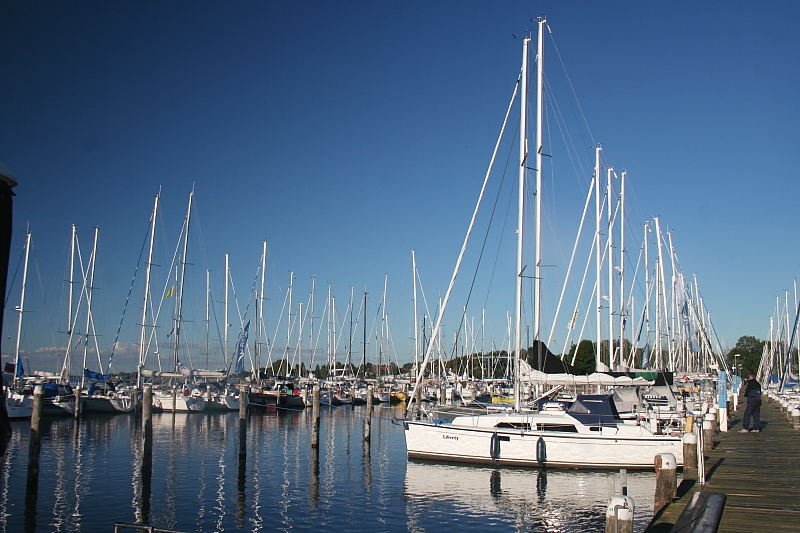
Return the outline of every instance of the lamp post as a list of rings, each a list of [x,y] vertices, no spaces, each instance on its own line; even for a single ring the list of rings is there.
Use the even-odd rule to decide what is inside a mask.
[[[734,369],[737,370],[739,376],[741,379],[741,365],[738,361],[741,354],[736,353],[738,354],[734,354],[735,362]]]

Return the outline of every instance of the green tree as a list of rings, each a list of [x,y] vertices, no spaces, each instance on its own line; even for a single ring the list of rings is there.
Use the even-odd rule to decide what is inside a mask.
[[[577,355],[575,358],[575,367],[589,374],[595,372],[596,368],[595,350],[595,346],[592,341],[584,339],[577,346],[572,344],[567,360],[571,361],[577,350]]]
[[[756,374],[759,367],[764,347],[765,341],[760,340],[753,336],[742,336],[738,340],[735,346],[727,353],[727,360],[732,372],[746,379],[750,373]],[[740,369],[735,365],[741,365]]]

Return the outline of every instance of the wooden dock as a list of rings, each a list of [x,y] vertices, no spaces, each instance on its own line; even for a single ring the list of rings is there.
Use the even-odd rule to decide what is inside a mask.
[[[706,453],[706,484],[703,488],[694,480],[691,472],[686,472],[678,487],[678,498],[655,517],[645,533],[668,533],[689,501],[693,492],[699,491],[724,493],[727,498],[718,531],[722,533],[800,531],[800,431],[795,430],[778,408],[764,398],[761,413],[762,433],[739,433],[745,405],[731,415],[729,431],[715,437],[713,450]]]

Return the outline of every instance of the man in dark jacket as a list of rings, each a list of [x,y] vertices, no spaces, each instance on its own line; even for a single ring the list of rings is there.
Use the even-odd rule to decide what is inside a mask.
[[[761,386],[755,378],[755,374],[750,374],[745,387],[744,395],[747,400],[747,404],[743,419],[741,433],[759,433],[761,428],[760,416],[761,398]],[[754,425],[750,426],[750,419],[752,415]]]

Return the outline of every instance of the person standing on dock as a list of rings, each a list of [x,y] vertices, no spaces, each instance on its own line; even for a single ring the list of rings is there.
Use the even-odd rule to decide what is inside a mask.
[[[741,433],[759,433],[761,428],[760,416],[761,398],[761,384],[755,379],[755,375],[750,373],[744,393],[747,403],[743,419]],[[753,419],[753,425],[748,429],[751,415]]]

